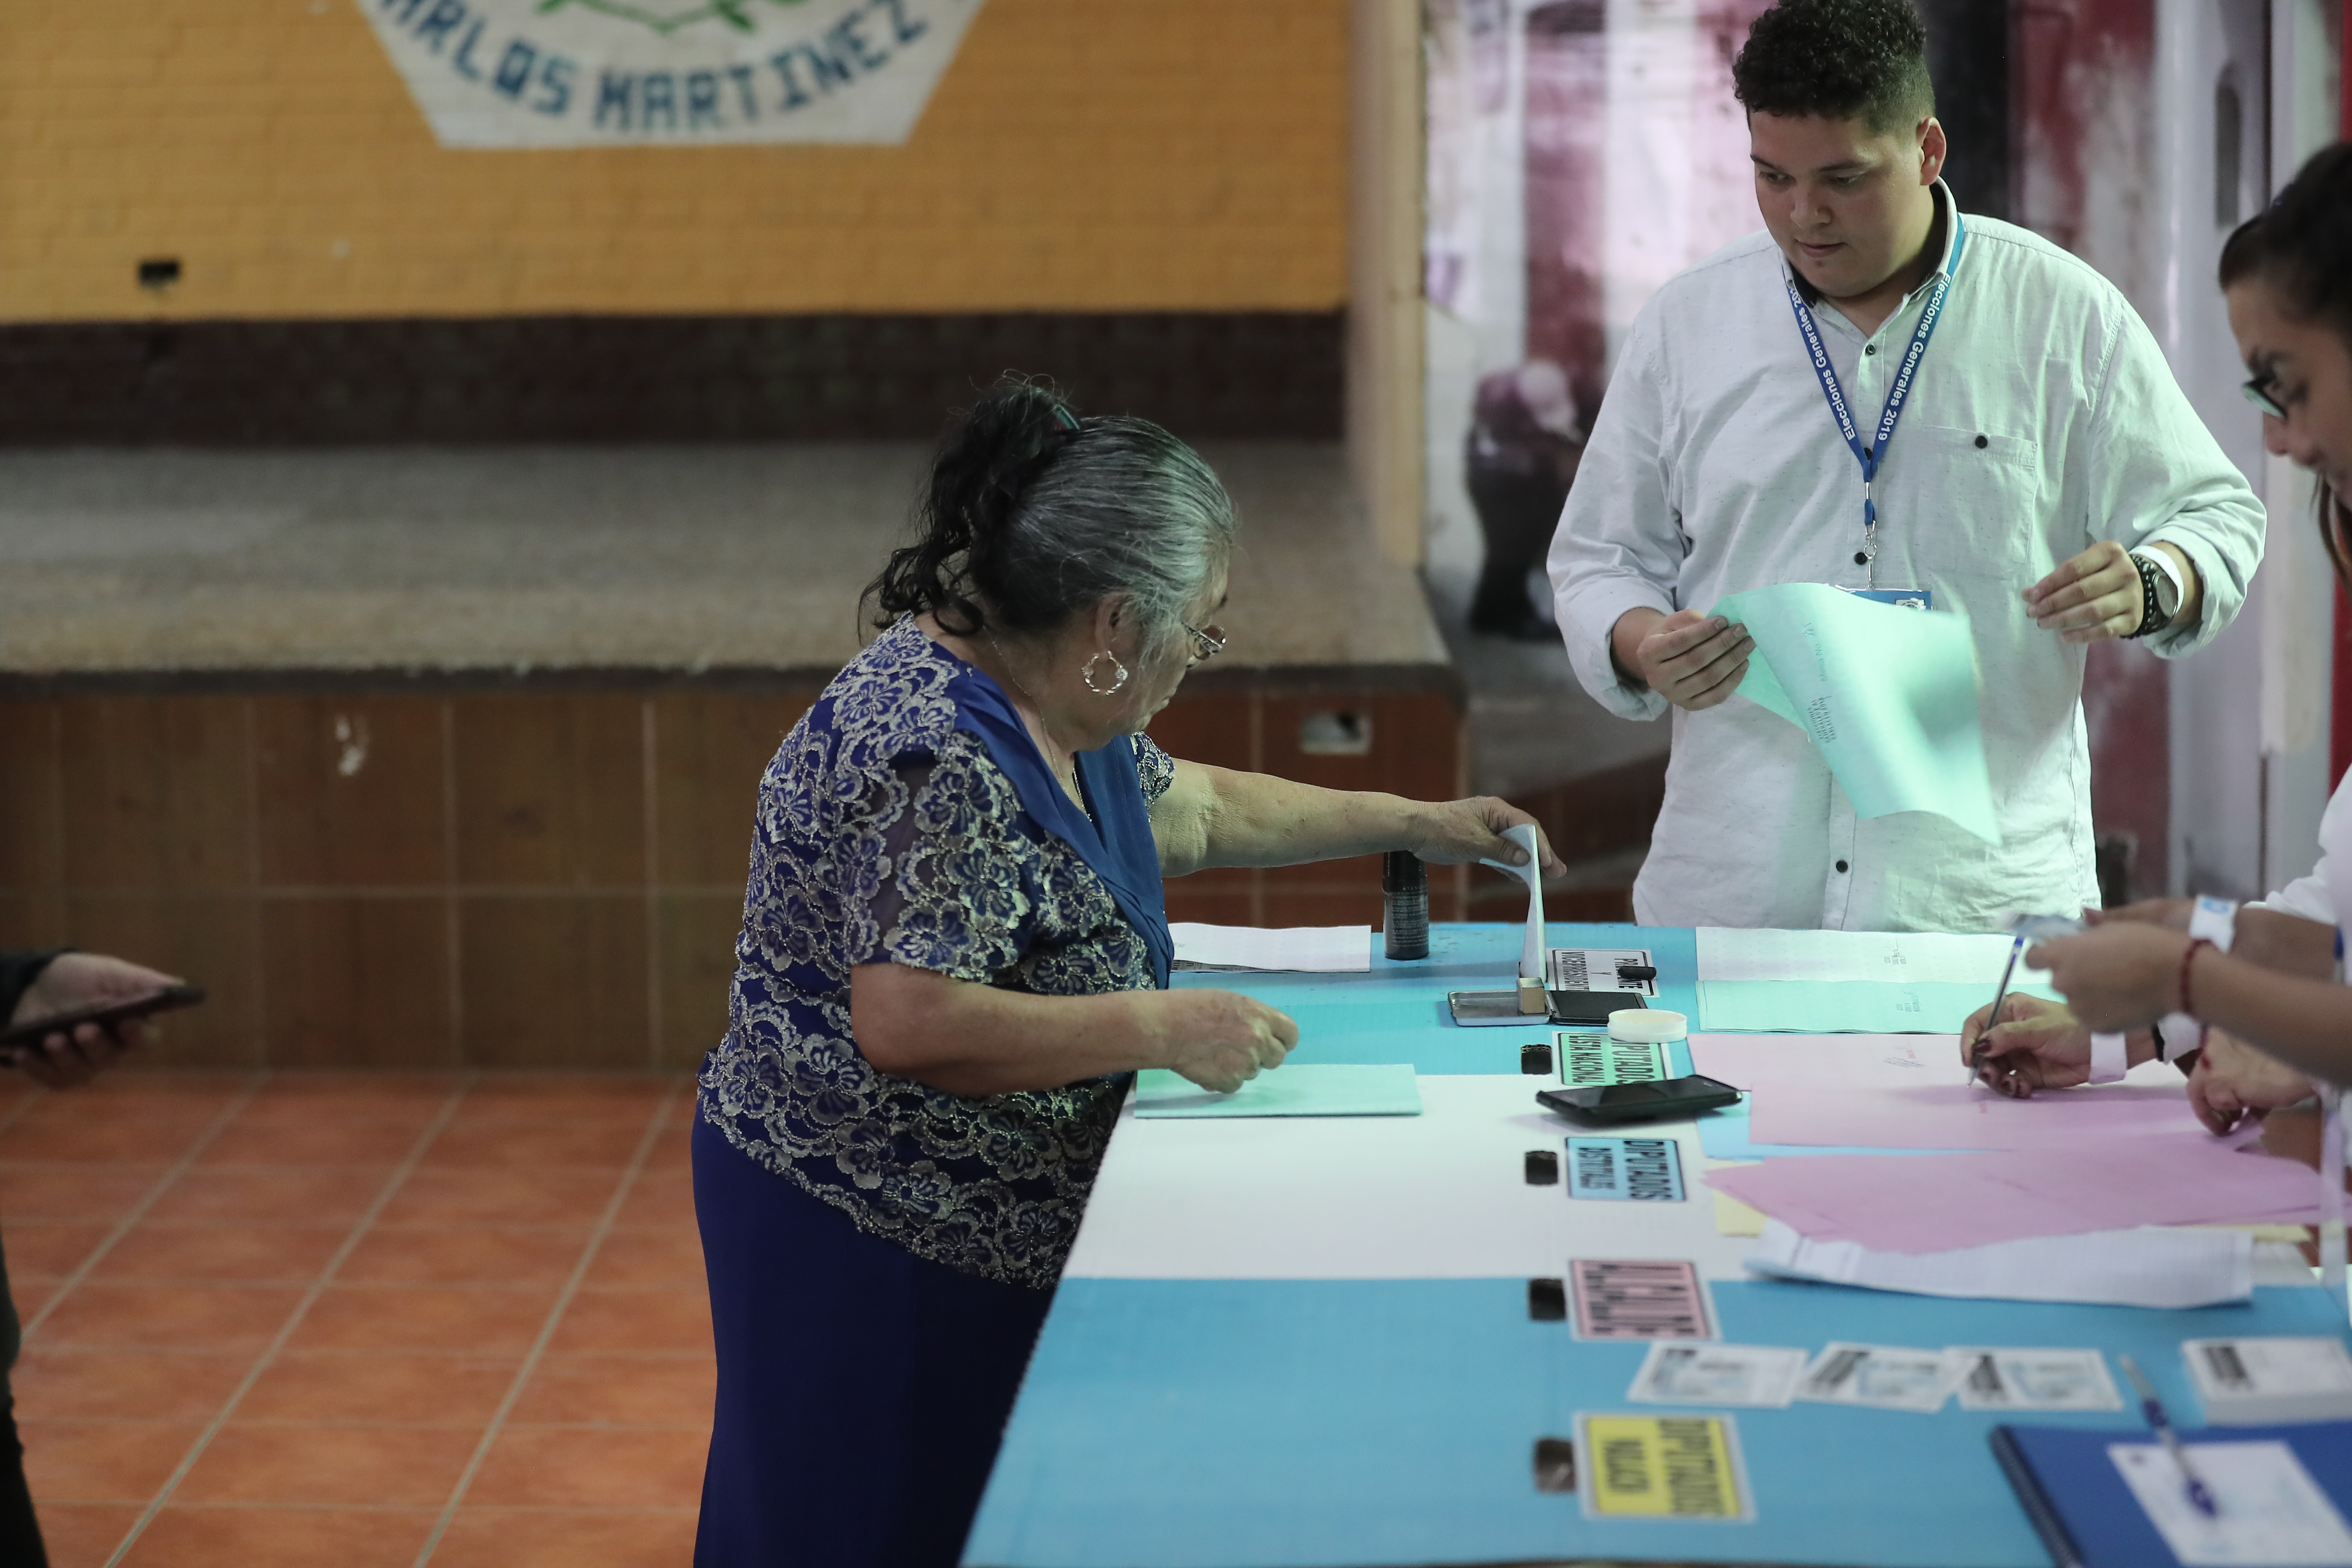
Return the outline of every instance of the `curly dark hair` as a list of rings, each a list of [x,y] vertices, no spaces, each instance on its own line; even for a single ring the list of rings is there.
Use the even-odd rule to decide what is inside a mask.
[[[1758,17],[1732,68],[1736,95],[1748,111],[1790,117],[1861,118],[1874,135],[1913,125],[1935,113],[1934,93],[1927,64],[1925,26],[1909,0],[1782,0]]]

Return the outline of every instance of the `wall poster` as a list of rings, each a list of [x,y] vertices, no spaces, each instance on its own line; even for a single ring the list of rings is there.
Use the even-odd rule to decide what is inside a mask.
[[[909,135],[982,0],[356,0],[442,146],[488,149],[812,142],[898,144]]]

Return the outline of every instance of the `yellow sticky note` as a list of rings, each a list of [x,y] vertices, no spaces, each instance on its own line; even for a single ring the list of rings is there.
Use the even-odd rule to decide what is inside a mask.
[[[1738,1520],[1749,1517],[1730,1417],[1710,1415],[1591,1415],[1580,1417],[1581,1456],[1588,1478],[1587,1510],[1596,1518],[1702,1520]]]
[[[1715,1222],[1718,1234],[1730,1237],[1760,1237],[1767,1217],[1762,1212],[1721,1191],[1713,1193]]]

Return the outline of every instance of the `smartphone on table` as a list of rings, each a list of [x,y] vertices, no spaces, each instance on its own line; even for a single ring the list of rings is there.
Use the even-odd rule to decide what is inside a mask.
[[[122,1023],[202,1003],[207,995],[201,986],[176,984],[142,995],[69,1009],[0,1029],[0,1049],[39,1046],[50,1035],[62,1032],[69,1035],[83,1023],[93,1024],[110,1032]]]

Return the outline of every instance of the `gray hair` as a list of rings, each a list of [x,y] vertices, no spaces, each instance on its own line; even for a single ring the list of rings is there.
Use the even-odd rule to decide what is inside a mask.
[[[1114,595],[1124,595],[1147,643],[1173,635],[1186,609],[1207,591],[1229,559],[1238,521],[1229,497],[1213,471],[1189,447],[1150,421],[1124,416],[1078,419],[1049,390],[1009,379],[993,387],[950,430],[934,462],[917,542],[897,552],[872,588],[884,626],[901,614],[930,612],[950,631],[970,636],[993,624],[1013,633],[1043,632]]]

